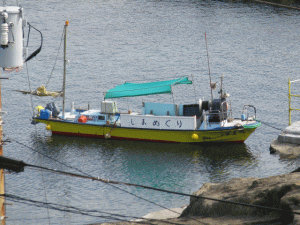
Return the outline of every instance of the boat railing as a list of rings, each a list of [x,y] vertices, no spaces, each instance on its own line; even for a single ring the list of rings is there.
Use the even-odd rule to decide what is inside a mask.
[[[252,105],[244,105],[243,108],[241,118],[243,120],[248,120],[246,121],[256,119],[256,108]],[[251,107],[253,110],[254,116],[249,113],[251,113],[250,111]]]
[[[232,118],[232,112],[231,101],[223,101],[222,103],[221,101],[220,112],[220,117],[221,121],[223,121],[227,119],[228,118]]]
[[[220,106],[220,110],[215,110],[203,111],[201,118],[201,120],[204,124],[206,128],[207,124],[208,123],[219,123],[220,125],[220,127],[224,127],[226,123],[228,118],[232,118],[232,111],[231,102],[229,101],[223,101]]]

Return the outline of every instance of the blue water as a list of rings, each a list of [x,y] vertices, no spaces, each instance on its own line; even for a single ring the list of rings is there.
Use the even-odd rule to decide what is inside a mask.
[[[298,159],[284,159],[269,153],[269,145],[281,131],[264,125],[257,129],[244,144],[221,146],[199,146],[180,144],[167,144],[89,139],[51,136],[43,124],[31,125],[32,107],[54,101],[50,97],[40,98],[27,96],[13,90],[34,89],[47,82],[56,59],[65,20],[69,20],[67,49],[68,55],[66,100],[68,108],[73,101],[77,107],[99,108],[105,91],[127,81],[150,81],[193,75],[196,91],[196,97],[208,99],[210,95],[207,56],[204,33],[207,37],[211,75],[214,82],[220,82],[222,73],[224,77],[223,87],[229,94],[236,117],[240,116],[243,105],[248,104],[257,106],[257,118],[283,130],[288,124],[288,78],[299,79],[299,11],[292,10],[251,3],[211,1],[149,1],[145,0],[129,1],[70,1],[31,0],[19,2],[24,8],[27,21],[43,32],[43,51],[18,73],[1,74],[10,80],[2,80],[2,109],[8,113],[3,116],[5,137],[13,141],[4,146],[4,155],[22,160],[26,163],[78,173],[75,168],[100,178],[145,185],[186,193],[192,193],[197,190],[206,182],[224,182],[236,177],[264,177],[287,173],[297,168],[300,164]],[[6,192],[28,199],[76,207],[81,209],[98,211],[97,216],[103,216],[99,211],[136,217],[142,216],[152,211],[163,210],[159,205],[167,208],[180,207],[189,203],[189,198],[132,187],[116,186],[157,204],[153,204],[106,184],[33,169],[26,168],[24,173],[6,175]],[[53,210],[30,205],[16,202],[7,207],[7,224],[90,224],[113,220]],[[173,102],[171,94],[118,100],[117,105],[121,111],[140,110],[142,101]],[[174,101],[178,103],[195,103],[194,85],[174,86]],[[62,54],[59,54],[47,90],[60,90],[62,85]],[[39,45],[40,41],[38,32],[32,31],[28,51],[33,52]],[[293,112],[292,121],[300,120],[299,113]],[[297,95],[299,84],[293,83],[292,90]],[[292,107],[299,108],[299,100],[293,99]],[[61,99],[57,101],[61,107]]]

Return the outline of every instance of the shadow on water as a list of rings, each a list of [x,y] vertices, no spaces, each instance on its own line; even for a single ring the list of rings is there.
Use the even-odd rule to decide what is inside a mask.
[[[95,139],[61,136],[54,135],[52,136],[31,136],[35,143],[43,147],[45,153],[50,153],[51,156],[53,152],[66,151],[66,149],[70,149],[78,151],[86,152],[97,154],[101,152],[109,152],[113,153],[118,152],[122,152],[127,155],[136,154],[140,155],[142,154],[167,155],[179,155],[183,157],[201,158],[205,158],[213,161],[217,161],[247,159],[253,158],[246,144],[210,143],[211,144],[200,145],[176,143],[164,143],[146,142],[138,141],[116,140]]]
[[[249,152],[251,152],[247,145],[243,143],[244,144],[229,144],[206,146],[202,146],[202,148],[194,152],[193,158],[194,170],[198,171],[198,173],[205,174],[209,177],[209,182],[223,182],[228,180],[236,176],[241,176],[243,172],[247,171],[249,166],[251,168],[256,162],[255,157]]]
[[[39,151],[53,159],[79,169],[95,176],[100,176],[106,179],[146,185],[160,188],[181,191],[187,188],[193,190],[201,187],[204,182],[223,182],[232,178],[232,174],[239,173],[239,171],[244,171],[256,161],[246,144],[219,144],[200,145],[168,143],[159,143],[132,141],[108,140],[57,136],[32,136],[36,146],[40,146]],[[51,167],[64,169],[68,169],[43,157],[37,159],[39,164],[46,164],[50,163]]]
[[[251,164],[255,160],[246,144],[223,144],[197,145],[185,144],[144,142],[95,139],[57,136],[36,136],[32,135],[33,144],[38,147],[39,151],[53,159],[64,163],[94,176],[99,176],[104,179],[132,183],[181,192],[187,192],[191,193],[199,188],[206,182],[222,182],[231,178],[231,171],[243,171],[244,165]],[[71,169],[52,162],[44,157],[36,157],[37,163],[60,169],[67,170]],[[154,195],[150,190],[130,188],[133,193],[144,195]],[[178,201],[178,196],[163,195],[159,197],[165,202]],[[111,187],[104,184],[98,184],[96,189],[111,192]],[[95,190],[91,183],[84,183],[87,185],[86,190]],[[62,187],[66,186],[64,179],[57,181]]]

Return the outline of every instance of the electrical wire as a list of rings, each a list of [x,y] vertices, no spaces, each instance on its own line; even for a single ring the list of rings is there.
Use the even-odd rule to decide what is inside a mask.
[[[67,174],[68,173],[71,175],[83,178],[89,179],[94,178],[91,180],[98,180],[98,178],[93,177],[77,168],[73,167],[61,162],[46,155],[14,139],[9,139],[19,144],[30,149],[35,152],[36,152],[50,159],[63,165],[72,169],[76,170],[85,175],[81,175],[73,173],[61,171],[59,172]],[[112,184],[120,184],[122,183],[110,182],[109,181],[109,180],[100,179],[99,177],[99,181],[109,185],[114,188],[124,192],[142,200],[160,207],[161,208],[168,210],[172,212],[180,214],[180,213],[158,204],[146,199],[127,191],[121,188],[114,185]],[[40,167],[39,169],[51,170],[45,167]],[[31,165],[29,166],[34,167],[38,168],[38,166]],[[58,171],[60,170],[54,170],[52,169],[52,172]],[[192,219],[197,221],[196,219],[190,218]],[[139,187],[143,187],[142,185]],[[27,164],[28,166],[30,165],[28,164]]]
[[[58,53],[59,55],[60,50],[63,40],[64,32],[63,32],[61,37],[61,41],[58,49],[57,54],[54,65],[52,69],[51,73],[45,85],[45,89],[46,88],[53,74],[56,64],[58,57]]]
[[[31,93],[31,84],[29,75],[28,70],[28,66],[27,62],[25,62],[26,66],[27,77],[28,79],[29,90]],[[34,117],[34,113],[33,102],[32,96],[30,93],[30,98],[32,113]],[[49,225],[51,224],[50,219],[49,209],[47,207],[47,211],[48,221]],[[44,186],[44,191],[46,200],[47,202],[47,194],[45,184]],[[42,178],[44,184],[44,175],[42,170]],[[35,133],[37,136],[37,129],[35,125]]]
[[[230,201],[201,196],[187,194],[178,192],[161,189],[147,186],[143,185],[134,184],[130,183],[120,182],[102,179],[90,176],[86,173],[82,172],[80,172],[86,175],[77,174],[59,170],[55,169],[46,168],[46,167],[39,166],[28,164],[25,165],[34,168],[47,170],[56,173],[60,173],[66,175],[88,179],[95,181],[99,181],[109,185],[122,191],[139,198],[159,206],[166,209],[168,209],[150,201],[143,198],[135,195],[120,188],[113,185],[111,184],[116,184],[123,185],[139,187],[167,193],[172,194],[197,198],[199,199],[203,199],[215,201],[232,204],[249,207],[262,209],[270,211],[285,212],[300,215],[300,213],[289,210],[284,210],[276,208],[250,204]],[[15,140],[12,140],[17,143],[22,145],[34,151],[39,153],[40,152]],[[60,162],[59,161],[52,159],[52,158],[41,153],[41,154],[46,156],[46,157],[58,162]],[[75,169],[78,171],[80,171],[79,169],[69,166],[67,167]],[[196,220],[197,222],[202,223],[201,221]],[[62,164],[67,166],[66,164],[62,163]]]
[[[3,194],[2,196],[10,199],[10,201],[31,205],[38,207],[46,207],[50,209],[66,212],[70,212],[71,213],[84,215],[94,217],[124,221],[128,221],[124,219],[126,218],[135,219],[144,219],[140,217],[126,216],[119,214],[113,214],[98,210],[88,210],[71,206],[64,205],[55,203],[43,202],[25,198],[10,194]],[[96,213],[106,214],[108,215],[95,215]],[[121,219],[117,217],[125,218]]]
[[[28,38],[27,42],[27,46],[28,48],[29,41],[30,27],[31,27],[40,33],[41,37],[41,43],[39,48],[35,51],[28,57],[26,58],[25,62],[29,61],[30,60],[36,56],[41,51],[43,43],[43,36],[41,32],[42,31],[40,31],[36,28],[31,25],[31,24],[27,22],[27,23],[29,26]]]
[[[235,202],[231,201],[207,197],[188,194],[179,192],[171,191],[163,189],[151,187],[148,186],[122,182],[107,180],[102,179],[98,177],[95,177],[77,174],[59,170],[55,169],[51,169],[46,167],[39,166],[28,164],[25,163],[25,166],[41,169],[46,170],[51,172],[63,174],[86,179],[89,179],[93,181],[98,181],[109,184],[115,184],[131,186],[138,187],[167,193],[172,194],[191,197],[201,199],[210,200],[219,202],[232,204],[250,207],[255,208],[263,209],[272,211],[287,212],[295,214],[300,215],[300,212],[296,212],[284,210],[276,208],[269,207],[244,203]]]

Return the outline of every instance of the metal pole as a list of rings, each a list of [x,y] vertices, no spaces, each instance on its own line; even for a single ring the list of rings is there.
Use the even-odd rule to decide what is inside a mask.
[[[1,115],[2,110],[1,95],[1,79],[0,82],[0,153],[1,157],[3,154],[3,150],[2,146],[3,140],[2,119],[2,113]],[[1,225],[5,225],[6,223],[6,212],[5,201],[5,197],[0,197],[1,217],[0,219],[1,223]],[[0,194],[3,195],[5,194],[5,178],[4,169],[0,169]]]
[[[291,89],[290,91],[291,87],[291,82],[289,77],[288,82],[288,95],[289,109],[289,125],[291,125]]]
[[[196,92],[195,85],[194,81],[193,74],[191,74],[192,78],[193,85],[194,89],[195,101],[196,105],[197,103]]]
[[[172,87],[174,85],[171,85],[171,91],[173,102],[174,105],[175,103]]]
[[[208,69],[210,81],[211,96],[211,99],[213,99],[212,87],[211,76],[210,70],[209,59],[208,47],[207,42],[206,34],[205,32],[205,37],[206,47],[207,55],[208,65]]]
[[[63,87],[63,110],[62,117],[64,120],[65,116],[65,91],[66,75],[66,65],[67,61],[66,54],[66,49],[67,33],[67,28],[69,24],[69,21],[66,21],[65,25],[64,36],[64,66]]]

